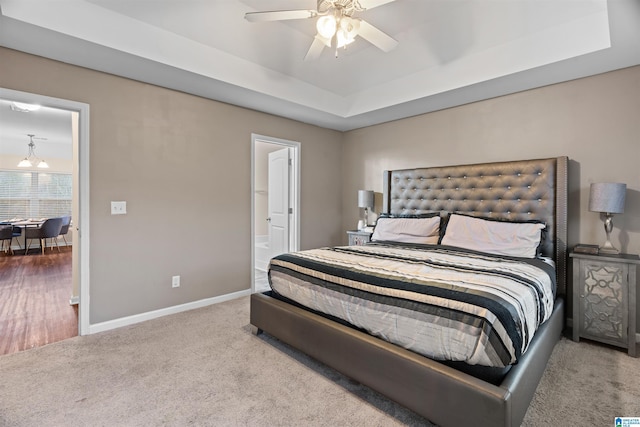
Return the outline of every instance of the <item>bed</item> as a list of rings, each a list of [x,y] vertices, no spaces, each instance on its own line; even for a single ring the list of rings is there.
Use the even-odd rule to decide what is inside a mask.
[[[552,351],[564,328],[564,300],[567,276],[567,156],[544,159],[385,171],[383,181],[383,212],[392,217],[427,216],[435,211],[445,218],[471,217],[529,223],[544,222],[545,236],[536,250],[554,264],[555,284],[548,311],[542,318],[536,332],[523,344],[513,345],[516,354],[500,359],[507,362],[503,369],[498,365],[479,369],[464,362],[439,361],[375,336],[332,315],[324,314],[272,293],[251,295],[250,323],[255,334],[265,332],[292,346],[423,416],[437,425],[516,426],[521,424]],[[371,245],[374,251],[405,251],[410,244],[402,244],[400,250],[383,241]],[[350,252],[360,248],[332,248],[339,252]],[[435,250],[447,252],[451,248],[444,246]],[[496,352],[490,349],[480,359]],[[440,236],[439,243],[447,243]]]

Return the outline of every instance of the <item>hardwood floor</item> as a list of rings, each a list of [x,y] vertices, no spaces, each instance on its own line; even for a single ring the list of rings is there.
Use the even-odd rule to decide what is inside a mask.
[[[78,320],[77,305],[71,306],[69,300],[72,294],[72,282],[71,247],[61,247],[60,251],[47,249],[44,256],[38,250],[30,250],[29,255],[7,255],[0,252],[0,355],[25,350],[66,339],[78,335]]]

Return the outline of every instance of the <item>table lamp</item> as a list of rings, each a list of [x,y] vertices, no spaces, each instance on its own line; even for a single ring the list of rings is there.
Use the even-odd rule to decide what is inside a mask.
[[[368,190],[358,190],[358,208],[364,208],[364,215],[363,228],[368,226],[369,209],[374,207],[374,191]]]
[[[599,253],[612,254],[617,254],[621,252],[614,247],[610,241],[610,236],[613,226],[613,214],[623,213],[626,191],[626,184],[620,183],[592,183],[590,187],[589,208],[590,211],[604,213],[605,219],[604,226],[606,234],[606,241],[599,249]]]

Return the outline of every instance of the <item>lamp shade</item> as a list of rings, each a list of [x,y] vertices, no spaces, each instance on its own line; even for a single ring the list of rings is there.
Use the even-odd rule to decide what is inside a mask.
[[[624,212],[624,205],[626,193],[626,184],[620,183],[592,183],[590,187],[589,210],[595,212],[614,213],[618,214]]]
[[[22,159],[18,164],[17,167],[31,167],[32,165],[28,158],[24,158],[26,159]]]
[[[358,207],[363,208],[373,208],[374,206],[374,192],[369,190],[359,190],[358,193]]]

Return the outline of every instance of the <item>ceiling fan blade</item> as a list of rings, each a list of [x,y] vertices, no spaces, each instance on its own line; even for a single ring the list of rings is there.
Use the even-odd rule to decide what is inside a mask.
[[[360,6],[366,10],[374,8],[394,1],[396,0],[359,0]]]
[[[392,50],[398,45],[397,41],[388,35],[372,25],[361,19],[358,35],[385,52],[388,52]]]
[[[326,46],[331,47],[330,40],[329,40],[319,35],[316,35],[306,55],[305,56],[304,61],[313,60],[318,59],[324,47]]]
[[[284,10],[282,11],[251,12],[245,13],[245,19],[251,22],[258,22],[273,21],[286,20],[303,19],[312,18],[318,16],[317,10]]]

